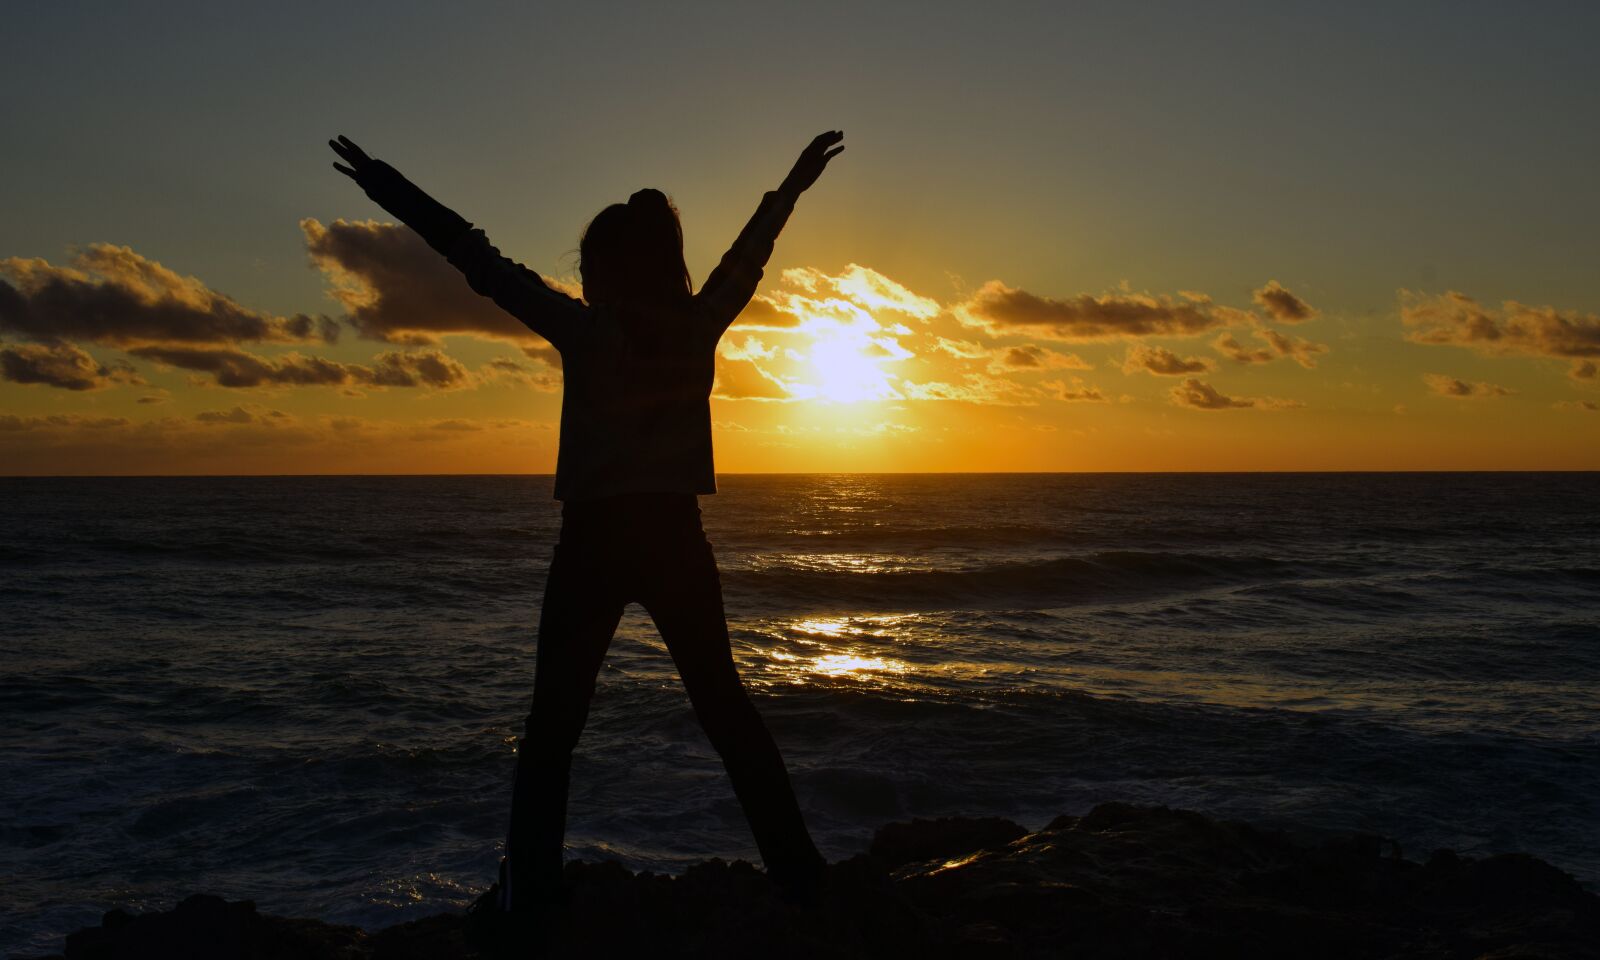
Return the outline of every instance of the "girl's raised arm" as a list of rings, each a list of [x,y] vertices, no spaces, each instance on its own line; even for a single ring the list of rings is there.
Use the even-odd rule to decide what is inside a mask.
[[[357,182],[372,200],[410,227],[463,274],[474,291],[490,298],[559,350],[581,329],[585,307],[581,302],[550,287],[537,273],[501,255],[473,225],[428,195],[385,162],[372,158],[345,136],[328,143],[348,166],[335,162],[333,167]]]
[[[832,158],[843,151],[841,131],[830,131],[815,137],[802,153],[778,189],[765,194],[757,210],[702,287],[697,299],[708,306],[719,337],[749,302],[760,280],[777,238],[788,218],[799,195],[814,184]]]

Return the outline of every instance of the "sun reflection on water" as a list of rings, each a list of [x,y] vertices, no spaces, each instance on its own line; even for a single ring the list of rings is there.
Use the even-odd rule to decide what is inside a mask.
[[[835,618],[833,619],[808,619],[800,620],[794,625],[794,629],[804,633],[825,635],[835,637],[842,635],[848,625],[847,620]]]
[[[814,659],[811,663],[811,671],[833,677],[856,676],[858,671],[903,672],[908,669],[907,664],[878,657],[870,657],[844,653],[825,655]]]
[[[783,644],[768,651],[772,672],[788,675],[793,682],[806,682],[806,678],[848,679],[869,682],[882,679],[883,675],[911,673],[913,667],[905,661],[863,648],[869,644],[895,643],[901,641],[900,631],[893,629],[894,621],[915,619],[914,615],[899,617],[850,618],[846,617],[808,617],[784,624],[776,638]]]

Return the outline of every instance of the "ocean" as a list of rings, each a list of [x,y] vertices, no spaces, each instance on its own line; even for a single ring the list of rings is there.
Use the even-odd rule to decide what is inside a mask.
[[[736,659],[787,760],[818,845],[832,859],[860,852],[878,824],[918,816],[999,814],[1032,828],[1107,800],[1168,804],[1275,826],[1368,831],[1395,838],[1412,859],[1444,846],[1472,855],[1521,850],[1547,859],[1596,889],[1600,871],[1600,474],[724,475],[719,496],[702,498],[706,529],[719,557]],[[491,881],[505,831],[515,739],[531,695],[538,609],[559,515],[550,477],[0,479],[0,954],[47,953],[107,908],[164,909],[193,891],[255,900],[263,911],[378,927],[466,904]],[[574,769],[567,855],[671,872],[708,857],[757,859],[740,811],[647,616],[631,607],[613,642]]]

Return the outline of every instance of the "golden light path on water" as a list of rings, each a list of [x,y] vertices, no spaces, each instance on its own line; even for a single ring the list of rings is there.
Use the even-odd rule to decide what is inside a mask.
[[[805,637],[820,637],[835,642],[844,641],[844,648],[828,650],[815,640],[808,641],[810,646],[821,648],[814,655],[809,649],[804,653],[798,654],[775,648],[767,652],[779,671],[816,676],[871,681],[875,675],[906,673],[912,668],[904,661],[862,651],[848,643],[852,638],[851,618],[836,618],[809,618],[796,621],[790,628],[790,632]],[[891,618],[878,617],[870,619],[873,626],[882,625],[887,620],[911,620],[914,615]]]
[[[771,622],[763,632],[770,643],[757,646],[746,666],[746,681],[758,686],[794,685],[868,689],[894,694],[899,699],[927,699],[955,689],[989,685],[998,680],[1009,687],[1022,679],[1015,667],[973,661],[956,638],[947,634],[935,623],[936,616],[912,613],[824,617],[818,616]]]
[[[1273,682],[1210,671],[1172,671],[1116,661],[1127,655],[1135,660],[1150,652],[1143,643],[1122,641],[1117,652],[1106,649],[1107,640],[1084,638],[1051,651],[1026,650],[994,636],[974,646],[970,635],[950,629],[949,612],[824,616],[770,621],[763,632],[770,643],[757,645],[745,665],[747,681],[756,686],[792,685],[877,691],[904,700],[941,699],[961,690],[961,700],[976,708],[1022,691],[1086,696],[1095,699],[1198,703],[1253,707],[1269,704],[1282,709],[1312,712],[1356,712],[1401,708],[1404,691],[1372,688],[1336,692],[1315,681],[1284,679]],[[1429,722],[1450,727],[1450,704],[1440,703],[1443,715]],[[1470,697],[1463,697],[1460,709],[1468,712]]]

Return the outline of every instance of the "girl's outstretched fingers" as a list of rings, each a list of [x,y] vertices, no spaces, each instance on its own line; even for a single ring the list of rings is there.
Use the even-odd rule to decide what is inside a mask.
[[[343,166],[337,163],[333,164],[336,169],[350,177],[357,178],[363,167],[371,163],[371,158],[357,144],[341,134],[336,140],[329,140],[328,144],[335,152],[349,166]]]
[[[841,144],[844,134],[840,131],[828,131],[815,137],[802,152],[781,188],[795,196],[812,186],[820,176],[827,162],[844,150]]]

